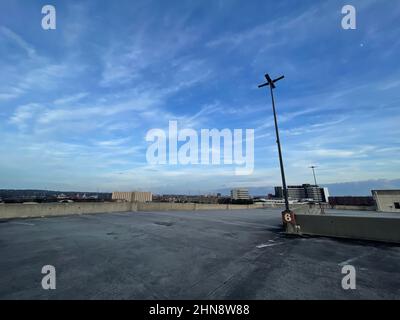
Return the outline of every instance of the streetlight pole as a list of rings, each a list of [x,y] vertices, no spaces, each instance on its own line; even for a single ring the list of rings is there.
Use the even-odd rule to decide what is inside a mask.
[[[315,174],[315,170],[316,166],[312,166],[308,167],[311,168],[313,173],[314,180],[315,186],[317,186],[316,175]]]
[[[316,166],[315,166],[311,165],[313,166],[308,167],[312,169],[314,179],[315,187],[319,187],[318,186],[316,178],[315,170]],[[324,209],[322,204],[321,201],[318,201],[319,206],[322,214],[323,212],[324,214]],[[318,190],[320,190],[319,188]]]
[[[288,197],[287,190],[285,175],[283,161],[281,147],[279,134],[277,118],[275,106],[275,102],[273,93],[273,89],[275,89],[276,88],[275,83],[280,80],[284,78],[284,76],[282,76],[273,80],[270,78],[269,74],[265,74],[265,79],[266,77],[267,82],[258,86],[258,88],[265,87],[263,86],[268,86],[270,87],[270,91],[272,102],[272,106],[274,118],[275,130],[276,135],[276,139],[278,150],[279,157],[280,167],[282,182],[283,192],[285,203],[285,212],[290,212]]]

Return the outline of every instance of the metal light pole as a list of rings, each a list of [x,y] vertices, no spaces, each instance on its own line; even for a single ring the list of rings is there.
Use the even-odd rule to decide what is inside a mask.
[[[264,87],[265,86],[269,86],[270,88],[270,92],[272,100],[272,105],[274,117],[275,128],[276,136],[276,140],[278,148],[278,150],[280,165],[281,176],[282,180],[283,192],[285,203],[285,212],[290,212],[288,197],[284,169],[280,140],[279,135],[278,125],[274,99],[273,90],[274,89],[276,88],[275,83],[280,80],[284,78],[284,76],[282,76],[273,80],[270,78],[269,74],[265,74],[265,79],[266,77],[267,82],[258,86],[258,88]]]
[[[311,168],[313,172],[314,182],[315,182],[315,186],[317,186],[316,175],[315,174],[315,170],[316,166],[311,166],[308,168]]]
[[[316,187],[318,187],[317,181],[316,178],[315,170],[316,166],[312,166],[308,167],[311,168],[313,173],[314,181]],[[322,204],[319,200],[318,202],[320,209],[322,214],[323,212],[324,214],[324,209]]]

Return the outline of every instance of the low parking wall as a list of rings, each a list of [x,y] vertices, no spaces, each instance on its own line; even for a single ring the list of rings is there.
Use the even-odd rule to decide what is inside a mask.
[[[299,228],[293,228],[288,224],[287,233],[334,237],[389,242],[400,243],[400,217],[390,217],[384,216],[380,217],[374,216],[356,216],[334,215],[322,215],[296,214],[296,223]]]
[[[106,202],[102,203],[88,202],[83,203],[55,203],[21,204],[0,204],[0,219],[9,218],[41,217],[44,216],[60,216],[74,214],[81,214],[104,213],[117,212],[132,211],[132,203],[124,202]]]
[[[18,204],[0,204],[0,219],[35,217],[52,216],[59,216],[75,214],[85,214],[102,213],[121,212],[144,211],[183,211],[206,210],[227,210],[250,209],[261,208],[263,205],[255,204],[251,205],[213,204],[176,203],[163,203],[151,202],[147,203],[125,202],[81,202],[79,203],[52,203]]]
[[[348,205],[334,205],[329,207],[332,209],[339,210],[346,210],[363,211],[376,211],[376,206],[366,206]]]

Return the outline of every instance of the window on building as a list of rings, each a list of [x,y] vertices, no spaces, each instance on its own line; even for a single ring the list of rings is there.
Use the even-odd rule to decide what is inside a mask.
[[[395,202],[394,205],[395,209],[400,209],[400,203],[399,202]]]

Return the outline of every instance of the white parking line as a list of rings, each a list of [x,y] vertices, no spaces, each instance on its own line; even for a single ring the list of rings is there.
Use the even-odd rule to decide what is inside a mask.
[[[20,222],[10,222],[11,224],[26,225],[30,226],[34,226],[35,224]]]
[[[255,247],[260,248],[270,247],[282,244],[284,243],[282,242],[278,243],[275,243],[261,244]]]
[[[369,255],[370,253],[371,255],[371,252],[367,252],[367,253],[362,254],[349,259],[339,263],[338,265],[340,266],[344,266],[350,264],[355,261],[359,259],[363,258]],[[373,249],[372,251],[374,251]]]

